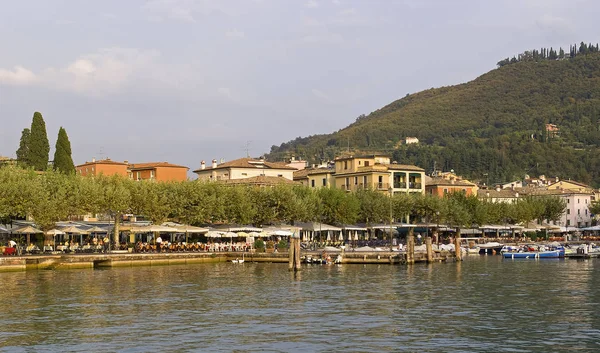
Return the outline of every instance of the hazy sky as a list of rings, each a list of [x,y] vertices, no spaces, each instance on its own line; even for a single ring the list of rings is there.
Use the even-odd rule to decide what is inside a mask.
[[[201,160],[245,157],[248,144],[251,156],[259,156],[278,144],[300,136],[332,132],[348,125],[360,114],[367,114],[396,99],[424,89],[466,82],[494,68],[497,61],[531,48],[566,46],[574,42],[598,42],[600,2],[580,0],[437,0],[237,0],[105,0],[101,1],[49,0],[0,0],[0,155],[15,156],[22,128],[29,127],[34,110],[45,116],[52,153],[60,125],[70,136],[75,164],[102,157],[133,162],[167,161],[198,169]]]

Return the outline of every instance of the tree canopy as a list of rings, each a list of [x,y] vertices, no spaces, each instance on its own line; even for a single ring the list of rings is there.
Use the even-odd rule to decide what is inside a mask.
[[[62,127],[60,127],[56,143],[53,164],[54,170],[69,174],[71,173],[75,173],[75,167],[73,162],[72,157],[71,145],[65,129]]]

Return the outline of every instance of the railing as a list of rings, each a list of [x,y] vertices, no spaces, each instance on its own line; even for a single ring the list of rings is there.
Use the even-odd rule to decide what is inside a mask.
[[[394,182],[394,188],[398,188],[405,189],[407,184],[405,183],[407,182]]]
[[[419,182],[413,182],[409,183],[409,188],[412,189],[420,189],[422,188],[422,184]]]

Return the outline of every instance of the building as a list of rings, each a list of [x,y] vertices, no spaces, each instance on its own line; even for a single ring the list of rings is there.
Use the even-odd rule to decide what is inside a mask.
[[[478,189],[477,185],[467,180],[463,179],[452,172],[446,172],[442,173],[437,173],[430,177],[426,177],[425,188],[427,194],[434,195],[441,197],[447,194],[455,192],[461,192],[468,196],[477,195]]]
[[[417,144],[419,143],[419,139],[416,137],[406,137],[405,139],[405,143],[406,145],[413,144]]]
[[[279,185],[300,185],[300,184],[287,178],[271,176],[261,175],[257,176],[239,179],[223,179],[218,182],[228,185],[245,185],[250,186],[269,187],[273,187]]]
[[[142,180],[171,181],[183,181],[187,180],[187,172],[189,168],[184,166],[172,164],[167,162],[152,162],[150,163],[141,163],[129,164],[127,172],[130,178],[137,181]]]
[[[477,195],[479,200],[494,203],[501,203],[499,202],[508,203],[516,203],[520,196],[518,191],[512,188],[508,189],[503,189],[497,188],[495,189],[481,189],[477,190]]]
[[[557,181],[549,185],[548,184],[548,189],[551,190],[565,190],[580,191],[593,192],[593,188],[591,186],[578,182],[570,180],[566,180],[558,181],[557,179]]]
[[[288,166],[284,163],[280,163],[268,162],[263,159],[244,158],[234,160],[218,164],[216,159],[212,160],[211,166],[207,166],[202,160],[200,169],[192,171],[198,175],[198,180],[209,180],[213,181],[239,179],[261,176],[280,177],[293,181],[294,179],[293,173],[298,169]]]
[[[294,180],[304,185],[312,188],[331,187],[335,185],[335,170],[331,168],[305,168],[305,169],[294,172],[293,176]]]
[[[385,192],[390,192],[394,193],[401,192],[408,193],[412,192],[421,193],[425,193],[424,180],[425,176],[424,169],[411,165],[403,165],[395,163],[390,163],[390,157],[383,155],[366,155],[364,156],[355,156],[339,157],[335,159],[335,174],[333,175],[335,182],[335,187],[348,191],[355,191],[362,188],[368,188]]]
[[[127,161],[123,162],[113,161],[107,157],[107,159],[97,160],[93,159],[91,162],[86,161],[85,163],[76,166],[76,172],[83,176],[96,176],[102,174],[107,176],[111,175],[115,175],[128,176],[128,166]]]
[[[521,192],[533,197],[538,196],[549,196],[558,197],[566,201],[566,210],[560,218],[560,220],[555,224],[567,227],[575,227],[579,228],[583,227],[587,227],[591,225],[592,217],[589,207],[591,204],[593,199],[594,193],[590,191],[584,190],[556,189],[537,189],[533,188],[531,189],[522,189]]]

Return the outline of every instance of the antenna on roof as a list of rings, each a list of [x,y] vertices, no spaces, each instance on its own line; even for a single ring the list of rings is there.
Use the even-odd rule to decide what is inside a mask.
[[[100,160],[104,160],[104,153],[103,148],[101,145],[98,153],[99,159]]]
[[[250,154],[249,153],[251,141],[246,141],[246,145],[245,143],[244,149],[246,153],[246,157],[249,158],[250,158]]]

